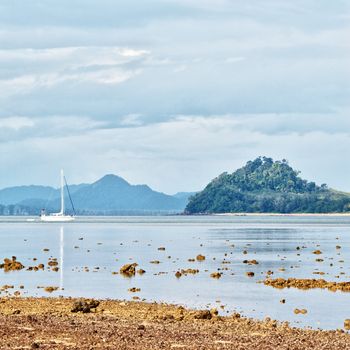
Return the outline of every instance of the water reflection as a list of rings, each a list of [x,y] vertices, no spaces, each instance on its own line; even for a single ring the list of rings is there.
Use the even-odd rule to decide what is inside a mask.
[[[62,290],[64,287],[64,228],[62,225],[60,228],[60,267],[60,289]]]

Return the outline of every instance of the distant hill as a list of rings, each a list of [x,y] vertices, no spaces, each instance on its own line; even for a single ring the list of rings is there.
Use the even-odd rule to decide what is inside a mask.
[[[31,185],[29,186],[21,186],[11,187],[0,190],[0,204],[5,205],[17,204],[18,203],[25,202],[31,199],[40,200],[40,199],[46,201],[56,198],[60,197],[60,190],[49,186]],[[81,184],[79,185],[74,185],[70,186],[70,192],[72,193],[88,185],[86,184]]]
[[[198,192],[179,192],[173,195],[173,197],[180,199],[190,200],[189,199],[189,198],[197,193]]]
[[[171,211],[171,210],[182,211],[187,204],[187,200],[181,199],[155,191],[146,185],[132,185],[120,177],[113,175],[107,175],[89,186],[75,192],[72,196],[75,206],[81,210],[106,211],[139,210],[152,211],[160,210]]]
[[[299,177],[299,172],[293,169],[286,160],[278,161],[265,157],[259,157],[253,161],[249,161],[246,165],[231,174],[223,173],[208,184],[204,190],[191,197],[185,210],[187,214],[208,213],[302,213],[317,213],[350,212],[350,194],[340,192],[330,189],[324,184],[320,186]]]
[[[15,187],[7,188],[0,190],[0,203],[4,205],[16,204],[24,200],[29,198],[48,199],[49,197],[55,190],[54,188],[46,186],[36,186],[33,185],[29,186],[19,186]]]
[[[98,215],[137,214],[159,212],[182,212],[186,206],[190,194],[183,193],[181,196],[172,196],[155,191],[146,185],[132,185],[122,178],[118,176],[109,174],[103,177],[94,183],[68,186],[70,191],[76,211],[81,215]],[[60,206],[60,190],[51,187],[39,186],[21,186],[0,190],[0,214],[11,215],[19,214],[22,215],[27,214],[38,215],[43,207],[49,212],[57,211]],[[67,191],[65,193],[68,212],[72,210],[70,204]]]

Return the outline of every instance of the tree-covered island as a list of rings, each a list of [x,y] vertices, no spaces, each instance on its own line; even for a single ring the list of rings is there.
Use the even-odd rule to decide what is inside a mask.
[[[188,214],[211,213],[339,213],[350,212],[350,194],[330,189],[324,183],[320,186],[301,178],[298,172],[291,167],[286,160],[278,161],[265,157],[259,157],[231,174],[225,172],[210,182],[202,191],[191,197],[184,213]]]

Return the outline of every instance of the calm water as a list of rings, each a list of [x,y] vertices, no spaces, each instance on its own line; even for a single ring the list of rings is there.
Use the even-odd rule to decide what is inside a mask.
[[[261,319],[267,316],[278,320],[289,321],[294,325],[301,327],[307,326],[326,329],[342,328],[344,319],[350,318],[349,300],[350,294],[323,290],[300,291],[295,289],[277,290],[256,282],[264,279],[268,270],[275,272],[272,277],[323,278],[330,281],[345,281],[350,279],[349,263],[350,257],[350,217],[179,217],[148,217],[86,218],[65,225],[34,222],[26,222],[24,218],[0,218],[0,259],[14,255],[26,266],[33,266],[39,263],[47,264],[49,257],[58,258],[60,272],[40,271],[36,272],[24,270],[6,273],[0,269],[0,285],[11,284],[15,286],[11,293],[23,285],[22,295],[49,296],[37,286],[56,286],[63,288],[50,295],[78,296],[104,298],[129,299],[136,295],[149,301],[162,301],[181,304],[191,307],[219,307],[224,304],[223,314],[237,311],[247,316]],[[122,265],[130,262],[137,262],[147,273],[130,279],[111,273],[117,272]],[[178,280],[173,274],[181,268],[193,268],[201,270],[198,274],[183,276]],[[220,280],[210,278],[210,273],[226,267]],[[194,258],[199,254],[206,255],[206,260],[202,262],[189,262],[188,258]],[[308,315],[296,315],[292,312],[296,308],[308,309]],[[246,259],[256,259],[260,264],[251,266],[241,263]],[[141,292],[135,294],[127,291],[132,287],[141,288]],[[245,275],[246,271],[253,271],[255,275],[252,279]],[[311,253],[318,248],[324,253],[318,256]],[[161,264],[150,264],[151,260],[159,260]],[[325,272],[324,276],[314,275],[318,271]],[[323,258],[324,262],[316,262],[315,258]],[[165,247],[165,251],[159,251],[157,247]],[[287,299],[285,304],[280,303],[280,299]],[[306,248],[296,251],[297,246]],[[50,252],[44,252],[43,248],[48,248]],[[230,264],[222,264],[224,259]],[[242,254],[245,249],[249,254]],[[336,245],[343,247],[337,250]]]

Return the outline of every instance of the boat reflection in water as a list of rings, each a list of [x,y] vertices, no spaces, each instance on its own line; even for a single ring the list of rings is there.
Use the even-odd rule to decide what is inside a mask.
[[[64,278],[63,272],[64,264],[64,229],[62,225],[60,228],[60,290],[64,289],[63,288]]]

